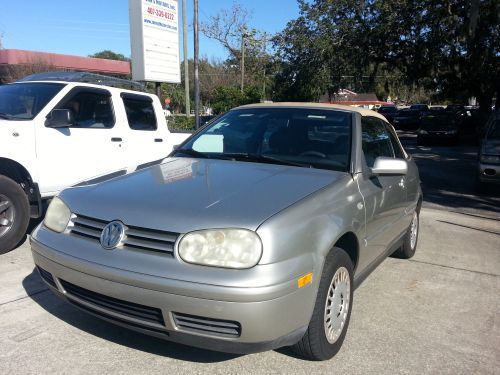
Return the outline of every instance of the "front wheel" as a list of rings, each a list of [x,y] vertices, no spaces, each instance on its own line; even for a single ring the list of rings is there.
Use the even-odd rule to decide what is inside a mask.
[[[344,340],[349,323],[353,299],[353,265],[347,253],[339,248],[334,248],[327,256],[321,278],[316,301],[312,317],[306,332],[300,341],[291,348],[301,357],[312,360],[327,360],[333,357],[340,349]]]
[[[22,188],[14,181],[4,176],[0,176],[0,254],[6,253],[14,248],[22,239],[26,232],[29,222],[29,203],[26,195]]]

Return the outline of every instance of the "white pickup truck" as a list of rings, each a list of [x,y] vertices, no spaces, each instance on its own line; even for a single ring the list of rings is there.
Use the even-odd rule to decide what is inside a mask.
[[[100,176],[114,176],[167,156],[175,145],[182,143],[190,134],[171,133],[168,128],[158,96],[122,88],[137,85],[133,82],[85,73],[63,72],[34,74],[18,82],[0,86],[0,254],[10,251],[22,240],[26,232],[30,218],[43,216],[44,201],[51,198],[64,188],[88,180],[99,180]]]

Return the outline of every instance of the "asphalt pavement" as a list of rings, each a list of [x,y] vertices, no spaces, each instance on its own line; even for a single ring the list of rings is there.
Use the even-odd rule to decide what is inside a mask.
[[[473,166],[474,148],[453,148],[444,146],[420,148],[410,136],[404,141],[408,150],[413,153],[420,166],[426,200],[421,215],[421,229],[417,253],[412,260],[388,259],[370,275],[355,293],[350,326],[342,349],[331,361],[311,362],[296,358],[288,349],[239,356],[197,349],[156,339],[120,328],[87,315],[55,297],[42,282],[35,271],[27,243],[0,258],[0,374],[121,373],[148,374],[315,374],[326,373],[337,374],[499,374],[500,363],[500,230],[498,197],[476,194],[468,178]],[[459,164],[447,159],[459,159]]]

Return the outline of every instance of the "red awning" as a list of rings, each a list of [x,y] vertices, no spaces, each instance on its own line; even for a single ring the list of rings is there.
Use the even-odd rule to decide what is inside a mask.
[[[121,61],[105,59],[85,57],[42,52],[23,50],[10,49],[0,50],[0,64],[18,65],[35,64],[46,64],[52,68],[60,69],[112,74],[125,75],[130,74],[130,63],[126,61]]]

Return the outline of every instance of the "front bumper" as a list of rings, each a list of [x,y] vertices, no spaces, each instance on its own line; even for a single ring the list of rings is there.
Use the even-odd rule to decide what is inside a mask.
[[[135,286],[133,277],[127,276],[128,280],[123,279],[123,271],[120,278],[123,282],[113,281],[83,272],[49,258],[50,254],[57,251],[32,239],[31,243],[33,259],[41,274],[42,278],[56,294],[81,309],[100,318],[134,330],[171,341],[212,350],[236,353],[246,353],[263,351],[294,344],[303,336],[309,322],[315,298],[315,289],[312,284],[306,287],[270,300],[254,302],[235,302],[212,299],[210,295],[200,298],[165,292],[168,285],[161,291]],[[178,321],[187,319],[187,326]],[[121,272],[110,268],[110,272]]]
[[[496,164],[491,164],[481,163],[480,161],[479,165],[478,174],[480,182],[500,183],[500,165]]]

